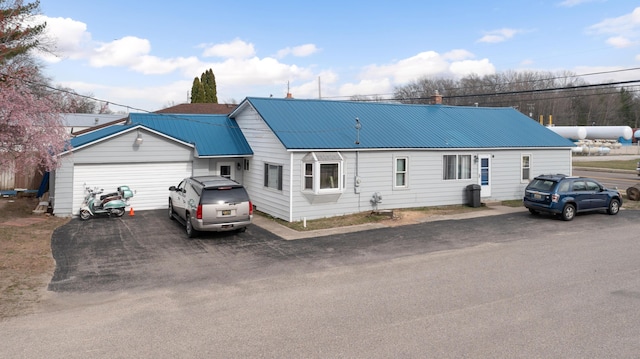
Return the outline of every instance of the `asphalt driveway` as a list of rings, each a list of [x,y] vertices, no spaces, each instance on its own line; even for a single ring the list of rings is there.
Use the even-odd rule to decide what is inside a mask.
[[[48,290],[59,292],[92,292],[169,287],[202,283],[209,285],[225,284],[292,273],[316,271],[325,268],[381,261],[412,255],[479,245],[483,243],[516,241],[547,233],[582,228],[585,224],[610,226],[612,221],[635,221],[638,216],[636,211],[623,211],[615,217],[604,214],[590,214],[577,217],[573,222],[564,222],[544,216],[531,216],[527,211],[472,219],[439,221],[399,227],[385,228],[291,241],[284,240],[260,227],[252,224],[245,233],[206,233],[193,240],[186,238],[183,227],[167,218],[166,211],[138,211],[134,216],[124,216],[120,218],[95,218],[85,221],[74,219],[54,232],[52,239],[52,252],[57,265]]]

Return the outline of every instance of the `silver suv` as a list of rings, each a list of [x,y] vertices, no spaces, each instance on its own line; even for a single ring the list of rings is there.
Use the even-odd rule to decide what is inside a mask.
[[[176,219],[186,226],[187,237],[192,238],[200,231],[231,231],[235,230],[241,232],[245,231],[247,226],[251,223],[253,215],[253,207],[245,188],[237,182],[218,176],[201,176],[186,178],[177,185],[169,188],[169,200],[168,207],[170,219]]]

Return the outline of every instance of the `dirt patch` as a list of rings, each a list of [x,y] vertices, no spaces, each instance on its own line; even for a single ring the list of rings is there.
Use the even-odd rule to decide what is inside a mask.
[[[0,198],[0,319],[33,312],[46,291],[47,285],[55,268],[55,263],[51,254],[51,237],[55,228],[67,223],[68,219],[55,217],[44,214],[32,214],[38,203],[37,198],[19,197],[17,198]]]

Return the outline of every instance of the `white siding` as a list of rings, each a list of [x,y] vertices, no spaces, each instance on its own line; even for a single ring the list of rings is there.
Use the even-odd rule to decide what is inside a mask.
[[[53,172],[50,178],[50,200],[52,204],[53,214],[57,216],[71,216],[73,200],[73,155],[67,155],[60,158],[61,166]]]
[[[295,221],[335,216],[372,210],[371,198],[374,193],[378,192],[382,194],[383,201],[378,205],[378,209],[389,209],[462,204],[468,203],[466,189],[468,185],[478,183],[477,165],[472,164],[471,179],[457,180],[442,180],[443,155],[452,154],[474,155],[480,153],[492,155],[492,196],[481,200],[486,201],[511,200],[521,198],[526,182],[521,180],[521,155],[526,153],[532,156],[531,176],[541,173],[569,173],[571,168],[571,150],[545,150],[527,149],[525,150],[461,151],[403,151],[399,150],[379,151],[360,151],[358,155],[358,173],[362,181],[359,194],[354,193],[354,179],[356,167],[354,152],[341,152],[345,160],[345,189],[337,201],[329,203],[311,203],[301,190],[302,172],[302,158],[307,152],[295,153],[293,164],[293,212],[291,220]],[[409,158],[408,177],[409,188],[393,188],[393,167],[395,157],[405,157]]]
[[[249,171],[243,171],[243,183],[247,190],[256,209],[282,219],[289,220],[289,191],[290,187],[289,154],[277,138],[260,117],[253,109],[248,108],[237,115],[235,119],[253,151],[254,155],[250,160]],[[283,165],[283,176],[282,191],[264,187],[264,163]]]
[[[180,144],[168,138],[143,130],[139,130],[143,138],[143,143],[139,146],[134,146],[134,142],[137,136],[137,131],[131,131],[96,143],[76,150],[72,154],[74,163],[129,163],[172,162],[177,162],[192,161],[193,157],[192,155],[193,151],[191,147]]]

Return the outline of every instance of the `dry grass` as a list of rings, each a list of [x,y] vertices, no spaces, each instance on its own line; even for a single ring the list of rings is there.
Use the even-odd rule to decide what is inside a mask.
[[[289,222],[269,216],[263,213],[258,213],[285,226],[298,231],[306,231],[332,228],[380,222],[393,220],[395,225],[403,225],[403,219],[410,220],[417,215],[426,216],[434,216],[486,210],[484,206],[475,208],[461,205],[453,205],[451,206],[424,207],[405,209],[397,209],[393,211],[393,218],[385,214],[381,214],[370,211],[362,212],[354,214],[317,219],[306,221],[306,228],[303,221]]]
[[[630,160],[620,161],[616,160],[610,161],[573,161],[573,166],[576,167],[602,168],[612,169],[629,170],[636,170],[638,161],[634,159],[635,160]]]
[[[0,199],[0,319],[14,316],[30,312],[39,301],[55,268],[55,264],[51,254],[51,236],[55,228],[67,223],[68,219],[54,217],[42,214],[31,214],[38,203],[36,198],[21,197],[9,199],[4,198]]]

